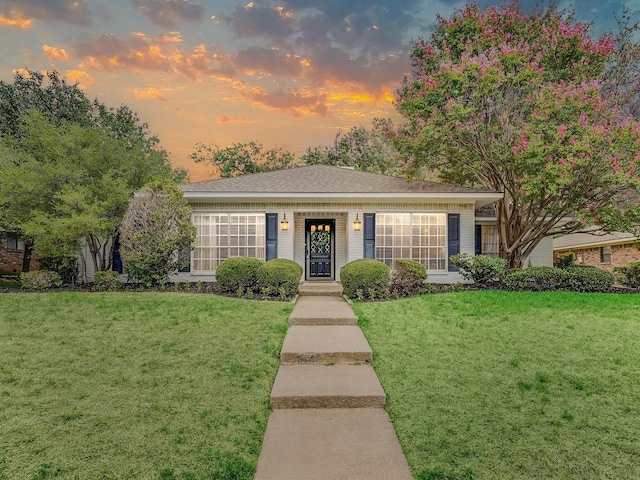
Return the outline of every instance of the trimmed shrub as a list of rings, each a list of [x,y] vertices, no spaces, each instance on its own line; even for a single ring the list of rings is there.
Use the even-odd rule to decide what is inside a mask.
[[[636,289],[640,288],[640,261],[634,261],[625,266],[615,267],[614,272],[616,275],[617,279],[621,284],[630,288],[634,288]]]
[[[567,268],[572,267],[575,265],[575,255],[572,251],[563,255],[559,255],[557,258],[557,267],[563,269]]]
[[[302,267],[293,260],[276,258],[270,260],[263,264],[256,271],[257,285],[260,290],[267,289],[266,291],[277,292],[279,296],[283,298],[295,296],[298,293],[300,281],[303,271]]]
[[[234,257],[223,260],[216,271],[216,280],[221,291],[225,293],[236,293],[241,286],[244,289],[255,289],[257,284],[256,271],[265,263],[261,260],[256,258],[246,257]]]
[[[372,259],[360,259],[351,262],[342,267],[340,274],[340,278],[343,289],[343,293],[349,298],[355,298],[359,296],[357,292],[363,293],[370,298],[377,295],[383,297],[389,292],[390,282],[390,268],[385,264],[379,261]]]
[[[427,273],[426,269],[422,263],[406,259],[398,259],[394,261],[391,273],[391,290],[399,296],[408,296],[422,294],[425,290],[425,284],[427,277]]]
[[[119,277],[119,273],[115,271],[99,271],[94,273],[94,280],[93,289],[99,291],[115,291],[120,289],[122,285]]]
[[[28,289],[41,290],[62,285],[62,281],[60,275],[56,272],[44,270],[37,270],[35,271],[21,273],[20,278],[23,288]]]
[[[473,256],[465,253],[450,256],[450,263],[458,269],[461,276],[466,280],[470,280],[479,285],[484,286],[491,282],[498,281],[505,272],[507,265],[506,260],[498,257],[491,257],[483,255],[477,255]]]
[[[605,292],[610,290],[615,281],[614,275],[609,272],[590,266],[575,266],[562,269],[555,267],[531,267],[521,270],[509,270],[502,281],[502,288],[509,290],[546,291],[557,290],[564,290],[582,292]]]
[[[501,284],[503,289],[515,291],[547,291],[561,289],[564,281],[563,270],[553,267],[529,267],[525,269],[514,269],[510,270],[505,274]]]
[[[605,292],[609,291],[615,282],[615,276],[610,272],[591,266],[573,266],[563,269],[564,281],[563,288],[567,290],[581,292]]]

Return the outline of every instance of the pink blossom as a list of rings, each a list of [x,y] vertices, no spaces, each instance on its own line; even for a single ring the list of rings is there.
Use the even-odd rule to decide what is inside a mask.
[[[558,132],[561,137],[561,138],[565,138],[567,133],[567,129],[565,125],[561,125],[559,126],[558,127]]]

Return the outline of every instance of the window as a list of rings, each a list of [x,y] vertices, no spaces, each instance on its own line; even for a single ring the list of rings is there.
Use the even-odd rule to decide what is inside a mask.
[[[611,263],[611,259],[612,251],[610,246],[604,246],[600,248],[600,259],[601,263],[606,263],[610,264]]]
[[[6,240],[7,240],[7,249],[10,250],[24,250],[24,243],[17,238],[19,237],[13,236],[8,236]]]
[[[265,213],[233,213],[229,214],[207,213],[198,213],[193,215],[193,221],[196,228],[196,242],[194,247],[192,271],[215,271],[221,262],[227,258],[234,257],[252,257],[265,259]]]
[[[376,218],[376,258],[390,266],[395,258],[410,259],[422,263],[429,270],[445,270],[447,254],[446,241],[446,214],[410,213],[377,213]]]
[[[481,240],[481,254],[486,256],[493,257],[497,257],[499,253],[499,244],[498,231],[497,226],[493,225],[482,225]]]

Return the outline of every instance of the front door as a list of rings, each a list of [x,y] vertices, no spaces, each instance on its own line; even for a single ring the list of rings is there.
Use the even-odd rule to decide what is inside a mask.
[[[306,280],[322,279],[331,280],[335,277],[333,273],[334,267],[334,242],[335,220],[311,220],[307,219],[305,222],[307,263],[306,267]]]

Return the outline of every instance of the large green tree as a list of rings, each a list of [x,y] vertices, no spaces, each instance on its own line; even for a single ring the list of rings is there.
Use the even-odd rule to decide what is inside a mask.
[[[83,258],[83,263],[91,261],[95,270],[109,270],[112,265],[114,240],[128,204],[136,189],[157,178],[171,178],[172,171],[164,159],[146,155],[139,145],[131,144],[107,133],[102,128],[71,123],[56,126],[34,109],[31,114],[22,117],[21,135],[14,137],[2,137],[2,155],[0,159],[0,207],[3,212],[0,219],[8,229],[21,232],[25,237],[33,239],[37,251],[46,256],[77,256],[83,244],[87,245],[90,258]]]
[[[394,175],[400,173],[396,167],[396,157],[397,153],[387,134],[387,130],[391,125],[390,120],[374,119],[371,129],[361,126],[353,127],[346,132],[341,131],[337,132],[332,146],[323,146],[309,147],[301,158],[302,163],[309,165],[315,165],[320,164],[325,165],[353,167],[357,170],[375,173]]]
[[[23,270],[27,271],[33,245],[44,255],[77,255],[81,243],[88,245],[90,260],[97,271],[111,268],[117,230],[133,192],[155,178],[184,179],[184,171],[174,171],[169,162],[167,152],[160,147],[159,141],[128,107],[110,108],[96,100],[90,101],[78,86],[67,83],[54,71],[45,76],[33,71],[16,75],[13,83],[0,82],[0,228],[23,235],[26,247]]]
[[[407,121],[394,135],[394,140],[410,173],[422,168],[434,169],[444,181],[502,191],[505,197],[496,204],[501,255],[513,267],[519,267],[542,239],[551,235],[578,231],[593,222],[605,222],[609,212],[619,210],[640,182],[640,125],[601,92],[599,80],[615,47],[612,37],[592,38],[588,25],[573,22],[553,5],[544,11],[522,12],[517,1],[506,5],[483,10],[473,3],[447,18],[441,18],[431,39],[416,42],[412,53],[413,73],[400,87],[397,108]]]
[[[213,167],[213,173],[221,178],[233,177],[244,174],[255,173],[290,168],[297,165],[296,155],[280,147],[265,149],[262,144],[252,141],[245,143],[235,143],[231,146],[223,147],[201,143],[196,144],[194,151],[189,157],[197,163],[207,164]]]

